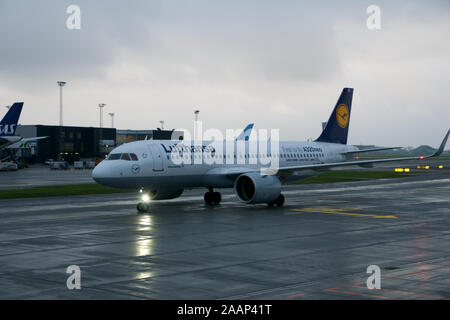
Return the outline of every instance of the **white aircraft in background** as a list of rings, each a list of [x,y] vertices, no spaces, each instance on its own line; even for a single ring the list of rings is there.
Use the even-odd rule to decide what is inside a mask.
[[[204,201],[208,204],[220,204],[221,194],[213,188],[234,188],[236,196],[242,201],[249,204],[266,203],[270,206],[282,206],[285,200],[281,190],[282,183],[316,175],[333,167],[356,165],[366,167],[377,163],[424,159],[437,156],[443,152],[450,130],[446,134],[438,150],[433,155],[383,159],[347,161],[359,153],[391,149],[396,148],[377,148],[361,150],[354,146],[347,145],[347,139],[353,92],[353,88],[344,88],[321,135],[314,142],[279,142],[279,150],[271,150],[268,142],[264,152],[251,153],[252,148],[247,148],[244,152],[232,154],[234,164],[208,164],[203,161],[198,165],[195,160],[211,157],[222,160],[231,157],[224,148],[213,149],[210,156],[212,142],[204,142],[200,149],[184,141],[162,141],[150,140],[131,142],[115,148],[93,171],[92,176],[95,181],[104,185],[119,188],[134,189],[142,191],[142,201],[137,206],[139,213],[149,210],[151,200],[173,199],[179,197],[185,188],[204,187],[208,189],[204,196]],[[188,152],[190,159],[189,163],[178,164],[172,150],[185,150],[187,148],[193,152]],[[259,163],[253,164],[248,160],[268,158],[276,159],[278,163],[277,170],[270,170],[267,165]],[[245,163],[236,163],[236,159],[243,159]]]

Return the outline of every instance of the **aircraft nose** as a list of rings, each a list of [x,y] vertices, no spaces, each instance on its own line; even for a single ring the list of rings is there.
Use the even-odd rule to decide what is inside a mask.
[[[103,163],[99,163],[93,170],[92,173],[92,177],[96,182],[101,184],[102,179],[106,177],[106,169]]]

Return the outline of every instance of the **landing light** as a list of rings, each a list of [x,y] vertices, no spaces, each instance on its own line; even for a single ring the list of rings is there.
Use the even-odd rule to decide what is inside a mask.
[[[142,201],[146,203],[149,202],[150,202],[150,196],[147,194],[143,194],[141,200],[142,198]]]

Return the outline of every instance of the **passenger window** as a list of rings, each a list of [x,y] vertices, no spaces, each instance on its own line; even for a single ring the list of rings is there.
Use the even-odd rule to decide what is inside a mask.
[[[134,161],[138,161],[138,156],[137,158],[136,154],[132,153],[130,155],[131,160]]]
[[[125,160],[130,161],[130,157],[128,153],[123,153],[121,157],[121,160]]]
[[[120,153],[116,153],[114,154],[110,154],[108,158],[108,160],[116,160],[120,159],[121,155]]]

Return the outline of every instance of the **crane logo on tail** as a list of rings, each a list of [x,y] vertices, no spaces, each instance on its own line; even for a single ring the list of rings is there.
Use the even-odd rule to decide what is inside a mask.
[[[336,112],[336,117],[338,125],[342,128],[346,128],[348,124],[349,120],[349,111],[346,105],[345,104],[341,104],[337,107]]]

